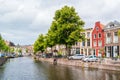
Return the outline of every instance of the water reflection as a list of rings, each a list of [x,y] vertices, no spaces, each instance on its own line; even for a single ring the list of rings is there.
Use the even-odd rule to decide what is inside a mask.
[[[4,66],[0,67],[0,80],[120,80],[120,75],[119,77],[120,72],[112,71],[101,70],[88,68],[74,67],[70,66],[56,65],[57,66],[44,62],[37,62],[37,63],[32,60],[32,59],[28,57],[24,57],[22,58],[18,58],[12,59],[5,64]]]

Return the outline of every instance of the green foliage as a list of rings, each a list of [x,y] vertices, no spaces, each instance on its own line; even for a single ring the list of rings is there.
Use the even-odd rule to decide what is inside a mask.
[[[14,53],[15,49],[14,51],[14,48],[10,48],[10,52],[13,53]]]
[[[22,49],[18,49],[18,52],[21,53],[22,53]]]
[[[45,48],[54,46],[55,44],[55,39],[54,41],[55,38],[53,32],[50,32],[50,30],[46,36],[45,35],[45,40],[44,45],[45,43]]]
[[[55,40],[57,44],[67,44],[72,45],[80,39],[82,40],[85,38],[81,35],[79,34],[85,30],[82,28],[84,24],[84,22],[83,22],[75,11],[76,10],[72,7],[65,6],[61,9],[56,11],[55,16],[50,29],[52,33],[53,32],[54,32],[53,34],[55,38],[54,40]]]
[[[44,48],[55,46],[57,44],[61,45],[62,44],[66,45],[66,47],[71,47],[76,42],[85,40],[85,36],[82,35],[82,32],[85,30],[83,29],[84,23],[75,11],[76,10],[72,7],[65,6],[59,10],[56,11],[51,25],[46,36],[44,36],[41,34],[35,42],[34,45],[34,51],[35,53],[39,51],[43,51],[42,52],[46,49]]]
[[[26,53],[28,53],[28,49],[26,47]]]
[[[85,36],[82,35],[82,32],[85,30],[83,29],[84,23],[75,11],[76,10],[72,7],[64,6],[62,9],[58,10],[55,12],[55,16],[51,26],[50,28],[50,32],[52,32],[53,39],[54,43],[58,44],[62,44],[67,45],[65,46],[69,48],[73,45],[74,45],[75,42],[81,41],[85,40]]]
[[[118,30],[118,36],[120,36],[120,30]]]
[[[40,34],[37,40],[35,41],[34,46],[34,53],[38,52],[39,51],[43,52],[45,49],[45,38],[43,34]]]
[[[6,44],[1,35],[0,36],[0,51],[7,52],[9,51],[10,47],[6,45]]]

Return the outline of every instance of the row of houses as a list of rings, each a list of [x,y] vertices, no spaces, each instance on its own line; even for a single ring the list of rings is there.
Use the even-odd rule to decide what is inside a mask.
[[[101,24],[100,22],[96,22],[94,27],[92,28],[85,29],[84,36],[85,34],[86,40],[87,41],[80,42],[76,42],[74,46],[73,44],[71,51],[71,54],[78,53],[84,54],[86,55],[90,55],[103,56],[103,55],[107,57],[115,57],[120,55],[120,35],[119,37],[120,31],[120,23],[116,21],[112,22],[110,22],[106,25]]]
[[[15,54],[29,55],[29,54],[33,54],[33,45],[20,45],[18,44],[18,45],[16,45],[14,43],[10,41],[7,41],[7,40],[5,41],[6,45],[8,45],[10,48],[13,49],[13,51]],[[22,50],[19,52],[19,50]],[[21,53],[20,53],[21,52]]]

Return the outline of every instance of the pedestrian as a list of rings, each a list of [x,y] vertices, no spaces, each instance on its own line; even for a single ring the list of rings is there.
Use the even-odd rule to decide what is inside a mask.
[[[54,58],[53,63],[55,66],[57,64],[57,60],[58,59]]]

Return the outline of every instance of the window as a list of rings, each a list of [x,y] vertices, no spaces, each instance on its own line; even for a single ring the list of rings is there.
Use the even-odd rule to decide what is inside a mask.
[[[89,39],[90,35],[90,32],[87,32],[87,36]]]
[[[110,57],[111,50],[111,46],[107,46],[109,47],[106,47],[106,57]]]
[[[90,46],[90,39],[87,39],[87,46]]]
[[[114,46],[115,53],[119,53],[118,52],[117,46]]]
[[[97,42],[95,40],[94,42],[94,46],[97,46]]]
[[[85,41],[83,41],[82,44],[82,46],[85,46]]]
[[[81,44],[79,42],[75,42],[75,45],[78,46]]]
[[[100,28],[96,27],[96,31],[100,30],[98,29]]]
[[[112,24],[111,23],[110,28],[115,26],[113,25],[115,24]]]
[[[99,40],[98,42],[98,46],[102,46],[102,40]]]
[[[99,38],[101,38],[101,34],[99,33],[98,37],[99,35]]]
[[[109,45],[107,52],[110,53],[111,51],[111,47]]]
[[[111,41],[111,33],[107,33],[106,36],[106,43],[111,43],[112,39]]]
[[[114,32],[114,36],[113,41],[114,43],[118,43],[118,32]]]
[[[118,32],[114,32],[114,36],[118,36]]]
[[[111,37],[111,34],[109,33],[107,33],[107,37]]]
[[[96,38],[96,34],[94,34],[94,40]]]

